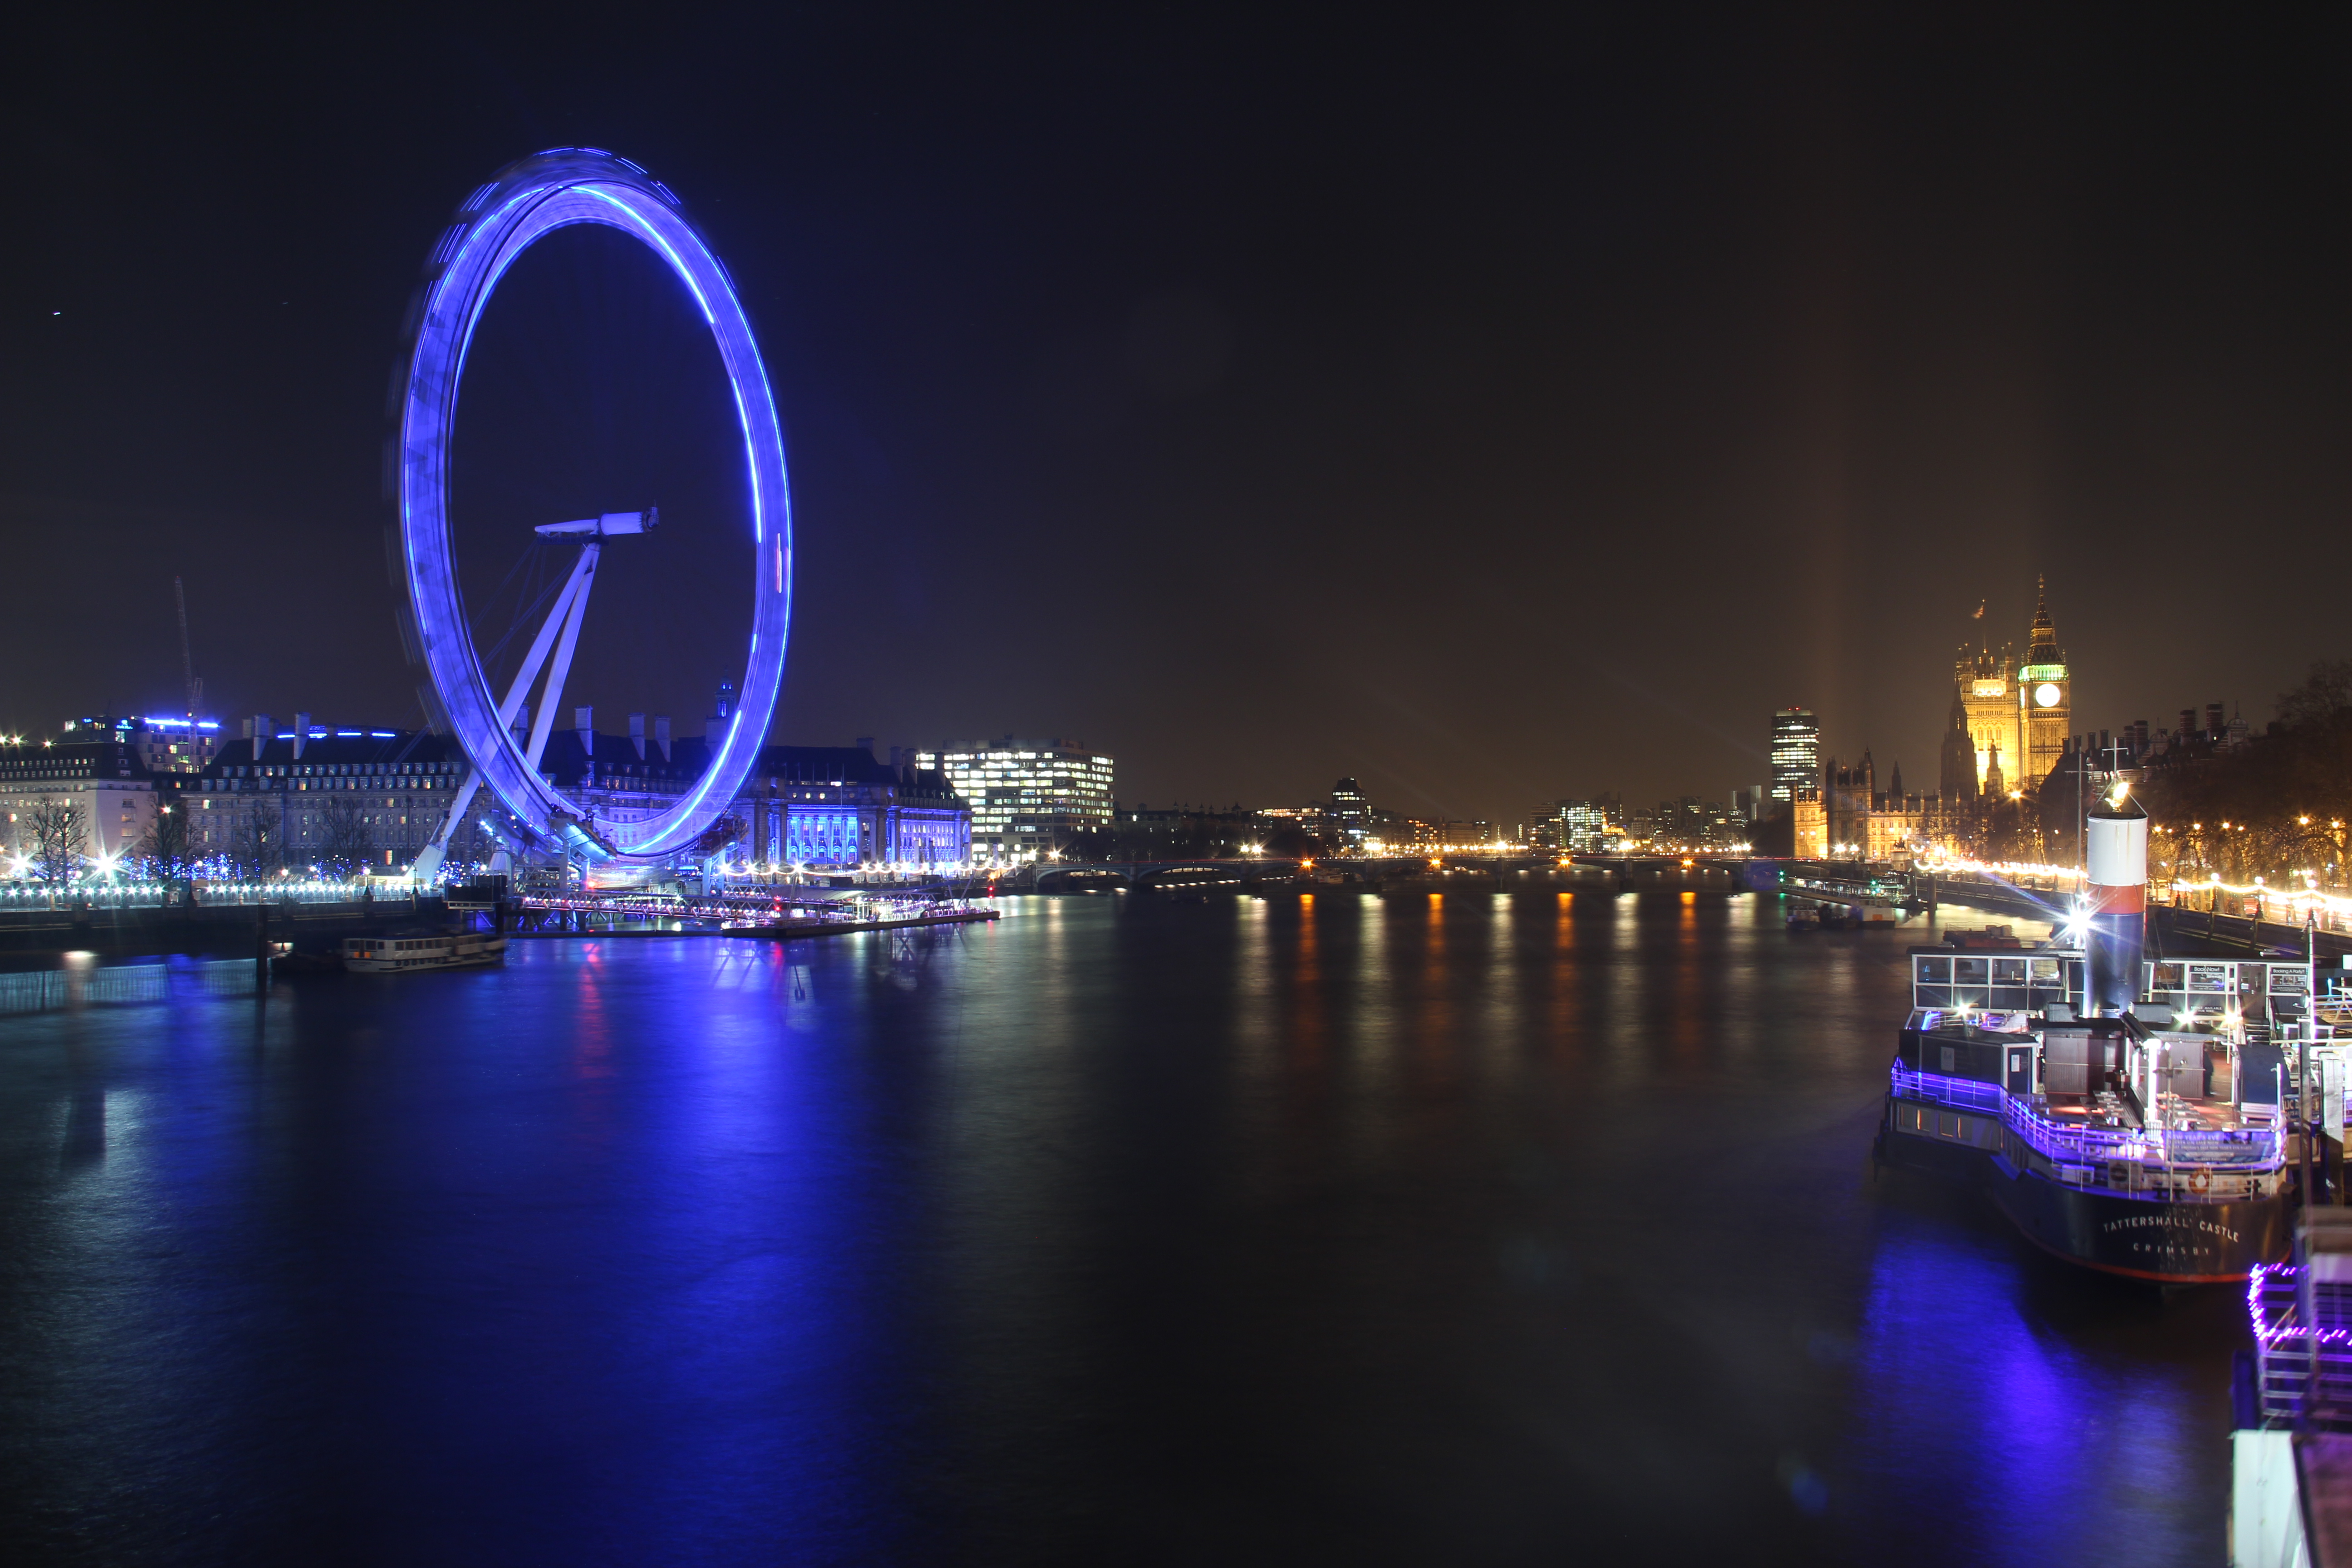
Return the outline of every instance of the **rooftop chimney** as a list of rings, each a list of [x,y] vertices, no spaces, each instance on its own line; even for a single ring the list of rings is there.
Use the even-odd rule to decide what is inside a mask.
[[[528,702],[519,704],[515,717],[509,728],[519,749],[528,750],[530,730],[530,708]]]
[[[629,736],[638,760],[643,763],[646,756],[646,714],[638,712],[629,714]]]
[[[593,706],[581,706],[574,709],[574,724],[577,736],[584,756],[593,763],[594,755],[594,733]]]
[[[299,761],[303,754],[310,722],[310,714],[299,710],[295,717],[292,739],[292,754],[294,760]]]
[[[274,737],[274,727],[270,715],[256,714],[245,721],[245,732],[252,743],[251,761],[257,763],[261,761],[265,748]]]
[[[656,715],[653,720],[654,729],[654,742],[662,761],[667,764],[671,761],[671,721],[667,715]]]

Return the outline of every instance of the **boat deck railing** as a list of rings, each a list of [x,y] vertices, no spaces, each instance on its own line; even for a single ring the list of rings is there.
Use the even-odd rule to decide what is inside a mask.
[[[2000,1085],[1908,1068],[1897,1062],[1892,1069],[1893,1091],[1906,1098],[1926,1100],[1957,1109],[1977,1110],[1997,1115],[2003,1112],[2008,1097]]]
[[[1894,1093],[1958,1109],[2001,1115],[2006,1125],[2042,1155],[2061,1163],[2084,1164],[2122,1160],[2198,1165],[2268,1165],[2284,1160],[2284,1134],[2275,1128],[2166,1130],[2080,1127],[2061,1123],[2047,1117],[2040,1097],[2011,1096],[2000,1085],[1909,1069],[1898,1062],[1891,1068]]]

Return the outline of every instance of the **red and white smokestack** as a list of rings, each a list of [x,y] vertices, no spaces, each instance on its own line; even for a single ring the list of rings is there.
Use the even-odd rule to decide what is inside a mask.
[[[2146,812],[2129,796],[2127,785],[2120,785],[2089,811],[2086,826],[2086,934],[2090,1010],[2097,1016],[2119,1016],[2129,1009],[2140,994],[2144,950],[2148,823]]]

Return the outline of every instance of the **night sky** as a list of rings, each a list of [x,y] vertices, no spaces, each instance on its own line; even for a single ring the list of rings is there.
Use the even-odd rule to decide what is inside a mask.
[[[760,329],[791,441],[800,574],[778,740],[917,745],[1007,732],[1065,736],[1117,755],[1123,800],[1294,803],[1354,773],[1381,806],[1512,822],[1563,795],[1709,795],[1761,779],[1769,710],[1811,705],[1833,751],[1874,753],[1930,790],[1957,642],[2023,637],[2039,572],[2077,674],[2078,728],[2234,700],[2258,726],[2312,659],[2352,655],[2339,578],[2349,498],[2345,13],[1831,14],[1325,13],[586,7],[509,21],[391,10],[373,24],[72,6],[15,20],[0,76],[16,195],[0,265],[0,517],[9,583],[0,723],[44,731],[72,712],[181,708],[172,576],[184,574],[208,709],[386,725],[421,721],[383,565],[380,455],[398,323],[425,258],[459,201],[505,163],[549,145],[608,147],[667,180],[730,266]],[[469,384],[458,502],[469,583],[500,581],[528,522],[656,500],[677,522],[598,603],[566,705],[666,710],[695,730],[750,596],[729,573],[724,393],[657,273],[589,244],[549,256],[493,307],[499,360]]]

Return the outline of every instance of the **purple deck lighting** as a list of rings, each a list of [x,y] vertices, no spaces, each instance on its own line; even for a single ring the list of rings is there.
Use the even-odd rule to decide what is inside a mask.
[[[658,254],[686,286],[716,339],[740,423],[753,513],[748,556],[754,616],[737,711],[697,785],[667,811],[639,821],[599,823],[599,830],[625,857],[657,857],[691,844],[732,800],[755,761],[782,680],[791,584],[791,531],[785,455],[769,383],[748,318],[724,269],[664,186],[628,161],[589,148],[547,152],[510,165],[468,199],[428,262],[401,403],[396,468],[404,570],[419,656],[461,747],[508,810],[542,834],[561,836],[558,820],[588,815],[540,775],[498,714],[498,704],[467,630],[454,559],[447,506],[451,439],[466,355],[483,310],[503,274],[529,246],[553,230],[574,224],[600,224],[633,236]]]

